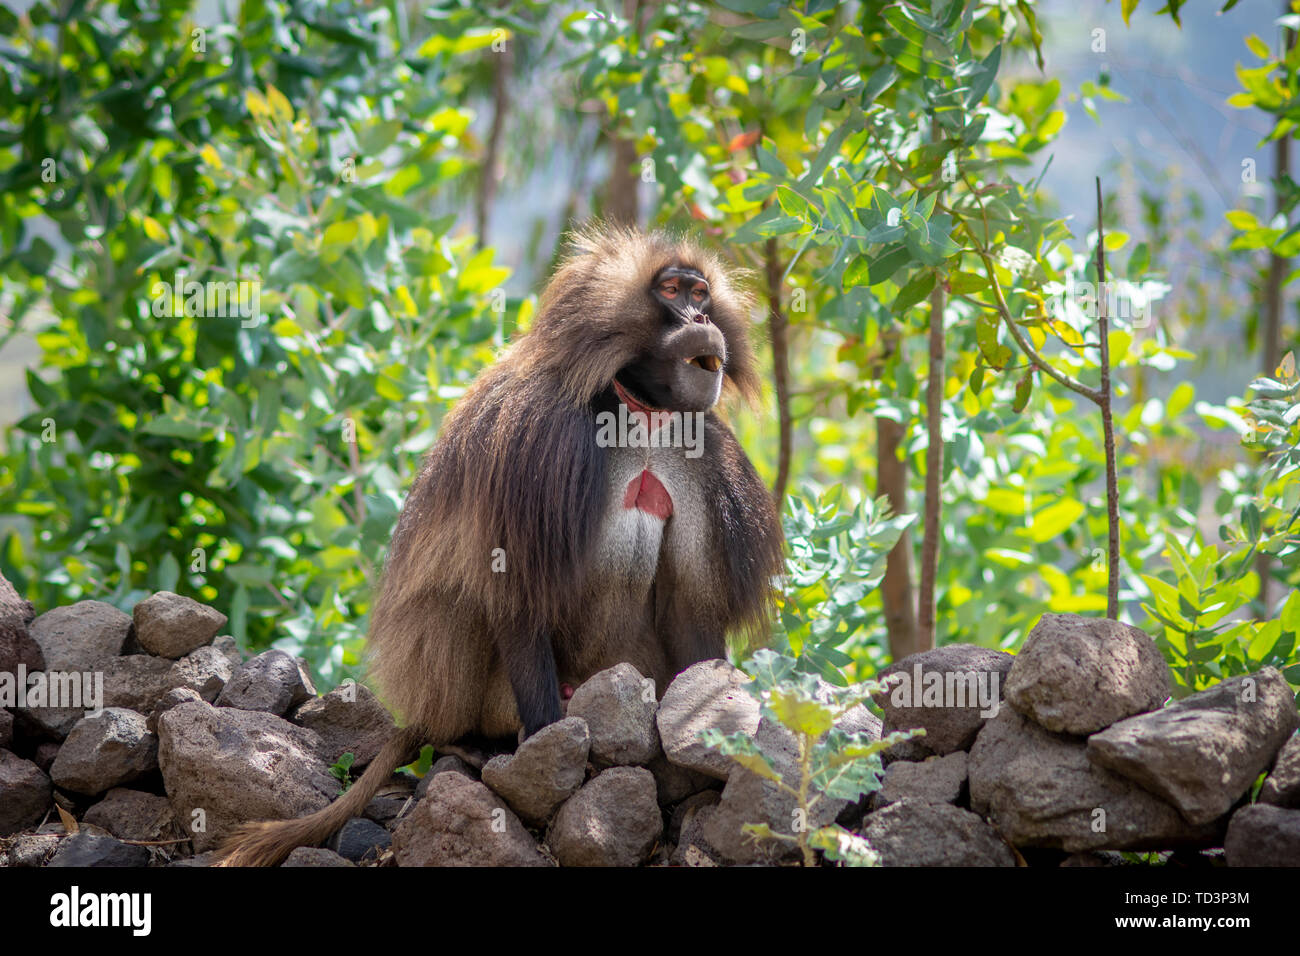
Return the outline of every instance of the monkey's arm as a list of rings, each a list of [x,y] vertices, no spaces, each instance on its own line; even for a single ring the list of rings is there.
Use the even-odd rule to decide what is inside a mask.
[[[506,672],[526,737],[562,717],[560,689],[552,638],[575,594],[580,594],[605,495],[604,452],[596,445],[589,412],[563,401],[554,387],[540,381],[518,383],[498,410],[476,422],[466,446],[470,459],[463,466],[477,490],[478,527],[484,530],[483,557],[499,548],[505,563],[488,577],[480,594],[493,624],[493,643]]]
[[[711,544],[714,581],[679,581],[665,589],[658,611],[659,631],[667,640],[675,665],[680,669],[698,661],[725,655],[725,636],[739,631],[749,638],[764,639],[773,596],[773,579],[784,572],[784,543],[780,523],[769,493],[729,429],[711,413],[706,419],[705,454],[699,461],[713,535]]]
[[[550,628],[534,626],[517,632],[498,632],[496,639],[497,649],[504,663],[514,696],[525,738],[559,719],[562,715],[559,684]]]

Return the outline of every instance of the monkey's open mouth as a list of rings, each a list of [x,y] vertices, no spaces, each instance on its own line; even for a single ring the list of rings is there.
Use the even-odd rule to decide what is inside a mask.
[[[657,412],[661,410],[632,391],[616,378],[613,383],[617,395],[622,403],[628,407],[630,411],[643,413]]]
[[[688,357],[683,360],[688,364],[695,366],[710,372],[716,372],[722,367],[722,361],[718,356],[710,354],[706,354],[693,357]]]

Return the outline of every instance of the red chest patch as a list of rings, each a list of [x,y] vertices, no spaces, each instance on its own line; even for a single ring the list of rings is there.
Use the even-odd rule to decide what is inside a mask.
[[[636,508],[661,519],[666,519],[673,514],[673,504],[670,496],[660,480],[648,470],[644,470],[629,482],[624,497],[623,506],[628,509]]]

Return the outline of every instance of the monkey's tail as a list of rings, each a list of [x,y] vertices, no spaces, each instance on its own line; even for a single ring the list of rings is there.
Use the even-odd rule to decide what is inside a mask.
[[[351,818],[360,815],[382,785],[388,780],[395,769],[407,761],[411,752],[423,742],[425,734],[416,728],[408,727],[401,730],[383,746],[359,779],[339,798],[327,807],[304,817],[288,820],[247,823],[240,826],[219,848],[217,866],[277,866],[298,846],[317,846]]]

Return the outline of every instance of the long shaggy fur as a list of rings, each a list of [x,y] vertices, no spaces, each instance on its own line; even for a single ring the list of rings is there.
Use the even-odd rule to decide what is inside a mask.
[[[473,385],[449,416],[406,501],[393,538],[380,593],[372,612],[368,644],[372,675],[385,701],[408,726],[402,742],[449,743],[467,734],[513,735],[520,725],[515,698],[498,650],[502,642],[541,632],[553,641],[559,679],[576,685],[603,667],[629,660],[663,689],[681,666],[724,653],[726,633],[761,631],[769,609],[772,578],[782,570],[782,538],[769,495],[722,419],[706,413],[705,456],[690,465],[707,512],[703,528],[687,530],[708,539],[709,567],[693,575],[660,564],[648,610],[625,607],[593,578],[597,539],[608,502],[606,450],[597,446],[595,409],[610,406],[615,373],[652,347],[663,323],[648,293],[656,274],[673,263],[697,268],[709,282],[713,303],[709,317],[727,339],[726,384],[751,402],[759,395],[760,381],[748,336],[750,302],[716,256],[683,239],[610,227],[592,227],[573,234],[570,250],[543,294],[535,323]],[[361,808],[396,764],[398,747],[378,757],[362,779],[336,805],[302,820],[270,824],[235,843],[230,862],[263,864],[278,860],[295,844],[319,842]],[[506,573],[493,569],[496,556],[504,556]]]

